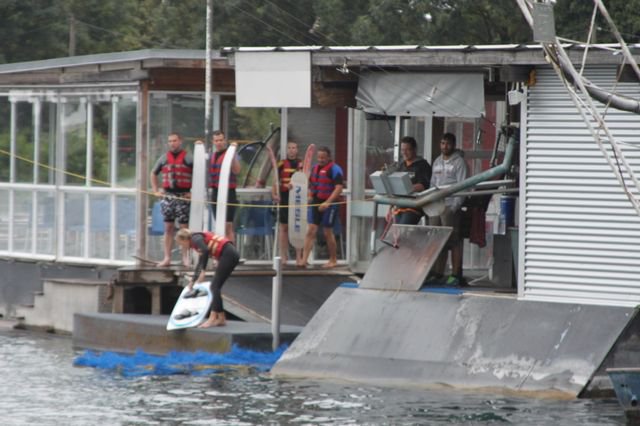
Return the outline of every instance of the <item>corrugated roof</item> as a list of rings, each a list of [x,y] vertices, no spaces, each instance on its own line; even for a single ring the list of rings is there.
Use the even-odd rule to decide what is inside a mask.
[[[153,59],[166,60],[205,60],[205,50],[177,49],[146,49],[142,50],[76,56],[24,62],[4,64],[0,65],[0,74],[5,74],[63,68],[124,62],[141,61]],[[220,53],[215,50],[212,54],[213,59],[220,58]]]

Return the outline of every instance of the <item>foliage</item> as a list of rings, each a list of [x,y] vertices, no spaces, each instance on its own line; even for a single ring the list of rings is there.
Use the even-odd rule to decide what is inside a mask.
[[[512,43],[531,42],[531,32],[524,20],[515,0],[226,0],[213,2],[213,44],[215,48],[231,46],[338,45],[380,45],[419,44],[424,45]],[[0,4],[0,63],[42,59],[65,56],[68,52],[71,27],[75,28],[75,54],[84,54],[152,48],[204,48],[206,0],[3,0]],[[558,0],[554,10],[558,34],[572,39],[586,40],[593,5],[591,1]],[[611,15],[628,41],[636,42],[640,33],[640,0],[610,0],[605,2]],[[597,41],[606,42],[614,40],[603,21],[599,18]]]

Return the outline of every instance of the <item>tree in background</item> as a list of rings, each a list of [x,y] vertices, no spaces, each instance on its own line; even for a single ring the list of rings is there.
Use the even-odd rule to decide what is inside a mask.
[[[532,42],[531,32],[514,0],[214,0],[213,46],[217,48],[229,46],[362,45],[392,45],[411,44],[426,45],[516,43]],[[73,43],[77,55],[151,48],[204,48],[206,0],[2,0],[0,4],[0,63],[44,59],[68,55]],[[586,40],[593,3],[586,1],[560,1],[555,5],[556,26],[559,35],[578,40]],[[605,3],[623,35],[631,42],[636,42],[640,31],[639,0],[610,0]],[[614,40],[599,20],[602,30],[598,31],[597,42],[608,42]]]

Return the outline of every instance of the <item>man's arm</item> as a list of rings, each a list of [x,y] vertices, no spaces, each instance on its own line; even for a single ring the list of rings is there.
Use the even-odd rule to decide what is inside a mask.
[[[150,174],[150,180],[153,194],[157,196],[161,196],[162,194],[163,193],[159,191],[159,186],[158,175],[162,166],[161,167],[161,163],[162,159],[159,159],[156,163]]]

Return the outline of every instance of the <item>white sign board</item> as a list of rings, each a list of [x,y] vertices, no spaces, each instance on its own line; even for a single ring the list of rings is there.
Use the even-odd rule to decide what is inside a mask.
[[[235,52],[236,103],[237,107],[278,107],[309,108],[311,104],[311,57],[310,52]]]

